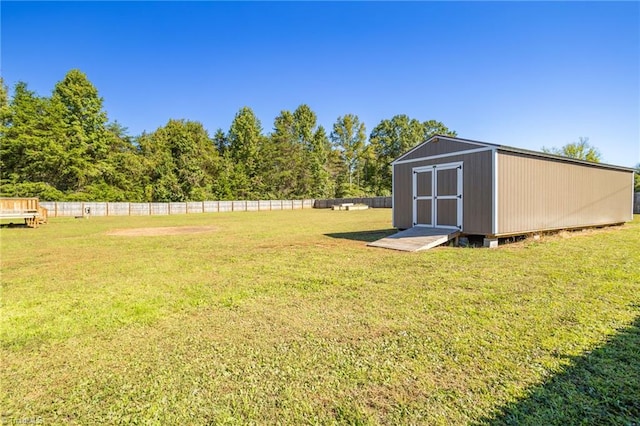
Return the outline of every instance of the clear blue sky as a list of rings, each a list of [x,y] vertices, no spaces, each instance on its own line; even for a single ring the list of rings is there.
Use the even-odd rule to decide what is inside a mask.
[[[320,123],[330,130],[337,117],[349,113],[357,114],[367,127],[367,134],[383,119],[402,113],[421,120],[437,119],[463,137],[536,150],[544,146],[561,146],[586,136],[602,152],[604,162],[632,167],[640,161],[640,2],[356,2],[352,3],[330,2],[70,2],[1,2],[1,73],[9,87],[22,80],[40,95],[48,95],[69,69],[80,68],[98,89],[110,120],[118,120],[133,135],[154,130],[172,118],[199,120],[213,134],[218,127],[227,130],[236,112],[245,105],[253,108],[268,133],[277,114],[306,102],[317,114]]]

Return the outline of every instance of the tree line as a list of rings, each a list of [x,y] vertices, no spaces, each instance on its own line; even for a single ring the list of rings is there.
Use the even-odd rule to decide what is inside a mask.
[[[40,96],[30,90],[24,81],[14,85],[12,96],[0,77],[0,191],[3,196],[37,196],[44,200],[73,201],[176,201],[325,198],[387,195],[391,193],[391,161],[407,150],[435,134],[457,135],[442,123],[434,120],[420,121],[401,114],[381,121],[367,136],[365,124],[354,114],[345,114],[337,118],[331,130],[317,124],[317,116],[308,105],[300,105],[293,111],[283,110],[274,120],[272,130],[267,133],[251,108],[243,107],[236,114],[228,130],[218,129],[211,136],[200,122],[184,119],[169,119],[165,125],[149,133],[133,136],[117,121],[110,122],[97,89],[80,70],[71,70],[55,86],[50,96]]]

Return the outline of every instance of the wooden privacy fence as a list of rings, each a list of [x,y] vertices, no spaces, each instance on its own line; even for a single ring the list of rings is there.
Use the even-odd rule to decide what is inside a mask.
[[[307,199],[303,200],[269,200],[247,201],[213,201],[191,202],[169,202],[147,203],[123,202],[67,202],[41,201],[40,205],[46,208],[50,217],[111,216],[138,216],[230,212],[270,211],[279,210],[291,210],[317,208],[330,208],[334,205],[345,203],[365,204],[373,208],[391,208],[391,197],[371,197],[369,198],[349,198],[322,200]]]
[[[109,216],[139,216],[208,213],[286,210],[307,209],[313,208],[314,200],[262,200],[258,201],[219,201],[185,202],[142,203],[126,202],[41,202],[40,204],[48,209],[50,217]]]
[[[634,195],[634,197],[633,210],[634,214],[640,214],[640,192],[636,192]]]

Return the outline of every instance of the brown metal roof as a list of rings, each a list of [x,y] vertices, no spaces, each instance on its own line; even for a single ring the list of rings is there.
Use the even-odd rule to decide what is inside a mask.
[[[565,162],[591,166],[595,167],[632,172],[636,171],[632,168],[602,163],[597,163],[558,155],[537,151],[530,150],[504,145],[500,145],[487,142],[443,135],[434,135],[426,141],[417,145],[394,160],[392,163],[398,161],[419,147],[430,142],[435,139],[442,139],[476,144],[494,148],[500,151],[509,152],[530,156],[553,159]]]

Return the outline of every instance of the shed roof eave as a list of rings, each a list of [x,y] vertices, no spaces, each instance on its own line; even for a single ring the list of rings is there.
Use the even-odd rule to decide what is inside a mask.
[[[632,168],[621,166],[604,163],[600,163],[578,159],[542,152],[524,149],[503,145],[498,145],[496,150],[500,151],[513,153],[536,157],[544,158],[554,160],[561,161],[569,163],[578,164],[599,168],[603,168],[616,170],[630,172],[636,171]]]
[[[604,163],[598,163],[537,151],[530,150],[504,145],[495,144],[487,142],[436,134],[425,141],[417,145],[408,151],[404,153],[390,163],[392,166],[399,162],[421,147],[437,139],[472,144],[496,149],[499,151],[515,153],[530,156],[544,158],[571,163],[601,168],[630,172],[635,172],[633,168],[626,167]]]

